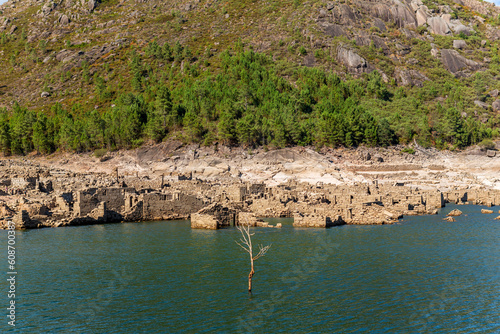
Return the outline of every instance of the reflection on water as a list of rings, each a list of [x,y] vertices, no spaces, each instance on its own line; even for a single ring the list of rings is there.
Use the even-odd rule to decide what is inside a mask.
[[[239,238],[239,231],[232,229],[215,231],[191,230],[187,221],[118,224],[33,230],[19,233],[17,237],[18,255],[18,331],[38,333],[164,333],[168,332],[203,333],[214,332],[299,333],[423,333],[427,332],[464,333],[476,332],[493,333],[500,331],[500,248],[499,244],[500,224],[492,215],[480,215],[480,207],[459,207],[467,216],[458,217],[455,223],[442,222],[442,216],[453,208],[445,208],[440,216],[410,217],[396,225],[378,226],[344,226],[327,229],[293,229],[291,219],[268,219],[273,224],[283,222],[283,229],[255,228],[254,243],[273,244],[267,255],[256,262],[253,295],[247,294],[248,256],[233,242]],[[1,233],[2,246],[6,250],[6,233]],[[1,330],[9,330],[5,320]],[[8,286],[3,281],[2,292]]]

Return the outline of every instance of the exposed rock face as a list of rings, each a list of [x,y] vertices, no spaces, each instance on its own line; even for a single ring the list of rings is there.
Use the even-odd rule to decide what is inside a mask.
[[[394,22],[400,27],[411,27],[416,28],[417,26],[417,21],[414,15],[409,9],[407,6],[398,1],[393,1],[397,4],[391,8],[392,15],[393,15]]]
[[[450,213],[449,212],[447,216],[453,217],[454,216],[458,216],[462,215],[462,212],[459,210],[457,209],[452,210]]]
[[[350,71],[357,73],[361,73],[365,71],[367,67],[367,63],[365,59],[357,54],[356,52],[343,46],[339,46],[337,50],[337,57],[338,61],[345,65]]]
[[[456,74],[460,71],[464,70],[468,68],[474,69],[478,69],[480,66],[480,64],[474,61],[468,59],[461,55],[455,50],[443,49],[441,52],[441,57],[443,64],[447,70],[454,74]]]
[[[349,33],[348,35],[344,29],[343,29],[341,25],[335,24],[330,24],[324,27],[325,34],[326,34],[332,37],[337,37],[342,36],[349,37]]]
[[[451,33],[451,31],[448,25],[445,20],[441,17],[432,17],[428,18],[427,23],[434,34],[445,36]]]
[[[62,25],[68,25],[70,22],[70,20],[67,15],[62,15],[59,20],[59,23]]]
[[[415,70],[408,70],[398,67],[395,71],[395,76],[396,80],[400,85],[405,86],[416,86],[420,87],[423,86],[423,82],[430,80],[426,77],[426,76]]]
[[[365,6],[371,9],[372,15],[386,22],[391,22],[396,24],[399,28],[408,27],[417,27],[417,20],[412,10],[409,9],[406,5],[399,1],[395,0],[391,6],[384,3],[378,3],[374,5],[371,3],[366,3]]]
[[[427,23],[428,17],[428,16],[425,10],[421,9],[418,9],[416,12],[416,16],[417,24],[419,27],[424,25]]]

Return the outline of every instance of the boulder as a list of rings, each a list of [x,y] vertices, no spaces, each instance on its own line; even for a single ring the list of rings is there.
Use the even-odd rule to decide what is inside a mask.
[[[481,211],[482,214],[493,214],[493,210],[483,209]]]
[[[314,55],[312,54],[308,54],[308,55],[304,57],[304,65],[307,67],[314,67],[316,63],[316,60]]]
[[[378,18],[375,18],[373,21],[373,25],[379,29],[380,31],[385,32],[387,29],[383,21]]]
[[[349,36],[342,27],[341,25],[335,24],[330,24],[332,25],[327,25],[324,29],[325,34],[326,34],[332,37],[338,37],[342,36],[349,37]]]
[[[495,100],[492,104],[492,109],[497,112],[500,111],[500,100]]]
[[[428,18],[427,23],[429,26],[431,30],[431,32],[437,35],[441,35],[443,36],[447,35],[451,33],[451,31],[448,25],[444,19],[440,17],[432,17]]]
[[[345,4],[341,4],[343,5],[340,5],[340,14],[342,22],[342,23],[347,24],[351,23],[352,22],[356,22],[357,18],[355,14],[349,6]]]
[[[419,72],[420,71],[406,69],[398,67],[397,67],[395,71],[394,75],[398,84],[402,86],[415,86],[422,87],[424,82],[429,80],[426,76]]]
[[[51,96],[50,95],[50,93],[45,91],[41,93],[41,97],[44,98]]]
[[[458,216],[462,215],[462,212],[460,210],[456,209],[453,210],[449,213],[446,215],[450,217],[456,216]]]
[[[467,43],[463,40],[454,40],[453,43],[453,47],[456,49],[465,49],[467,47]]]
[[[70,22],[70,20],[67,15],[62,15],[59,19],[59,23],[62,25],[68,25]]]
[[[456,222],[456,220],[452,217],[451,216],[449,217],[443,218],[444,221],[451,222]]]
[[[91,12],[97,7],[97,1],[95,0],[89,0],[87,7],[90,13]]]
[[[500,216],[499,216],[494,219],[496,220],[500,220]]]
[[[489,107],[489,105],[488,104],[478,100],[475,100],[474,103],[475,105],[484,109],[488,109]]]
[[[412,12],[405,6],[400,3],[390,8],[393,17],[393,21],[401,28],[406,27],[411,27],[416,28],[417,26],[417,20]]]
[[[417,9],[416,16],[417,24],[418,26],[422,26],[426,24],[428,19],[428,17],[425,11],[421,9],[419,9],[418,11]]]
[[[487,157],[491,157],[492,158],[496,156],[496,151],[492,150],[487,150]]]
[[[339,46],[337,49],[337,60],[343,64],[351,70],[359,73],[364,71],[367,67],[367,63],[365,59],[360,56],[354,51],[343,46]]]
[[[467,36],[470,36],[474,30],[473,29],[462,24],[457,24],[452,26],[454,32],[457,34],[463,33],[464,34]]]
[[[441,57],[444,67],[450,72],[454,74],[462,70],[469,68],[477,69],[481,66],[477,62],[470,60],[461,55],[455,50],[447,49],[443,49],[441,52]]]

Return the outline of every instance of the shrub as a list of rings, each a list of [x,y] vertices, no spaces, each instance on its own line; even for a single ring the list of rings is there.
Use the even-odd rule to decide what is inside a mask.
[[[410,147],[408,147],[404,148],[401,152],[411,154],[413,154],[411,155],[415,154],[415,150],[414,149]]]
[[[492,150],[496,148],[496,145],[492,140],[488,139],[484,139],[483,141],[479,143],[479,147],[480,146],[482,150]]]

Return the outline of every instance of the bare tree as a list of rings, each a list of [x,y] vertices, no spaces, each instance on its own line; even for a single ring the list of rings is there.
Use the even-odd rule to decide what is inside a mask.
[[[237,240],[236,242],[242,249],[249,253],[250,256],[251,270],[248,277],[249,291],[251,294],[252,286],[252,278],[255,272],[254,269],[254,261],[261,257],[265,255],[271,246],[272,245],[268,245],[264,247],[261,245],[259,245],[259,251],[254,257],[251,236],[256,233],[250,233],[250,226],[247,224],[244,225],[238,225],[237,228],[241,233],[242,237],[239,242]]]

